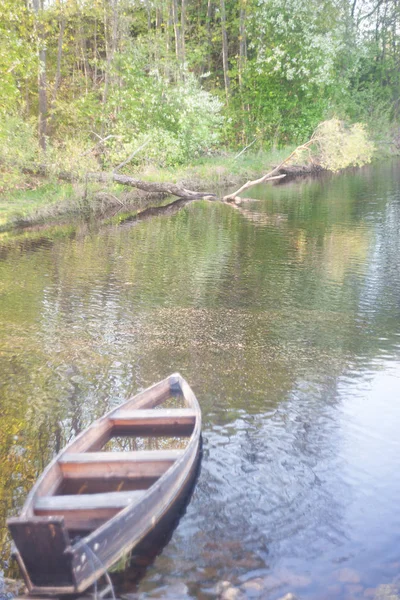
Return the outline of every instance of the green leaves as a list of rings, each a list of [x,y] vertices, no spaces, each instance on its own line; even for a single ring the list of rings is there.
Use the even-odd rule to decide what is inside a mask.
[[[263,147],[300,142],[309,137],[319,122],[336,115],[354,122],[370,123],[386,141],[391,121],[397,117],[400,88],[400,46],[397,32],[399,15],[390,3],[382,14],[378,11],[351,16],[348,3],[335,0],[225,0],[228,62],[226,71],[230,81],[228,101],[224,92],[224,77],[220,2],[186,0],[182,23],[182,2],[177,3],[178,13],[174,22],[171,0],[120,0],[113,2],[102,0],[54,0],[36,15],[28,9],[25,0],[2,0],[0,8],[0,117],[15,116],[30,124],[38,123],[39,108],[38,79],[38,43],[46,46],[45,84],[41,89],[47,96],[46,137],[50,155],[64,158],[68,148],[79,148],[78,155],[87,155],[96,144],[92,157],[103,167],[109,168],[122,161],[150,135],[152,142],[134,159],[165,166],[188,162],[223,145],[243,147],[255,135]],[[176,36],[185,31],[184,58],[176,58]],[[107,142],[98,144],[106,136]]]
[[[193,73],[186,72],[184,76],[171,81],[169,69],[173,70],[173,59],[168,64],[167,58],[154,48],[155,39],[145,39],[132,44],[117,58],[116,73],[122,83],[111,91],[106,113],[108,117],[106,121],[107,133],[113,135],[107,146],[110,150],[108,160],[111,166],[117,164],[143,143],[149,136],[151,141],[135,159],[139,163],[145,160],[159,166],[167,166],[185,163],[200,155],[215,148],[218,143],[223,120],[221,116],[222,103],[214,96],[202,88]]]
[[[369,138],[368,134],[364,125],[360,123],[349,125],[337,119],[331,119],[331,120],[320,123],[314,134],[316,150],[315,152],[317,160],[322,167],[332,171],[338,171],[350,166],[361,166],[370,162],[374,152],[374,145]]]

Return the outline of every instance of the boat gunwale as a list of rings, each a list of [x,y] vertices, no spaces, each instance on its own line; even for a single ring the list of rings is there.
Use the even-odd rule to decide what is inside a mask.
[[[155,495],[157,491],[163,484],[166,480],[171,479],[182,463],[185,462],[194,445],[199,443],[201,426],[201,414],[199,405],[195,396],[192,391],[197,407],[193,406],[196,412],[196,422],[192,433],[189,438],[189,441],[182,453],[166,471],[147,489],[145,494],[142,499],[118,512],[116,515],[97,528],[84,538],[71,547],[75,548],[79,547],[85,541],[86,543],[94,541],[97,535],[106,530],[113,520],[118,518],[124,516],[124,513],[128,513],[142,503],[148,500],[150,493]],[[164,381],[168,380],[174,376],[179,376],[180,380],[188,385],[190,391],[192,390],[185,380],[177,372]],[[182,389],[185,400],[186,398]],[[127,401],[130,402],[133,398]],[[123,405],[117,408],[122,408]]]
[[[40,487],[48,477],[52,469],[58,466],[59,458],[64,454],[75,444],[85,438],[89,431],[96,428],[101,424],[109,422],[113,413],[118,411],[128,404],[139,401],[141,397],[151,393],[157,387],[169,383],[171,391],[171,379],[176,384],[176,378],[179,383],[184,381],[188,385],[182,376],[178,372],[173,374],[143,390],[112,409],[104,415],[100,417],[92,422],[66,445],[60,451],[49,463],[42,472],[29,492],[27,497],[17,518],[35,517],[34,512],[34,502],[37,492],[40,491]],[[52,490],[45,495],[53,495],[59,484],[62,479],[60,475],[59,480]],[[194,394],[193,395],[198,407],[194,406],[195,410],[201,415],[200,408]],[[112,431],[113,427],[111,421],[105,432]],[[195,433],[196,426],[190,437]]]
[[[201,425],[201,411],[196,397],[187,381],[178,373],[174,373],[163,380],[138,393],[93,422],[72,440],[58,453],[41,474],[28,495],[19,516],[11,520],[23,521],[32,518],[39,518],[34,513],[34,504],[38,490],[43,483],[50,474],[52,469],[57,467],[60,457],[64,454],[76,443],[82,440],[89,430],[111,420],[113,413],[129,405],[130,409],[135,410],[135,405],[153,392],[155,388],[164,386],[168,384],[170,394],[181,392],[186,406],[195,410],[195,423],[187,444],[182,453],[176,460],[145,492],[142,498],[138,502],[134,502],[121,510],[87,535],[65,549],[65,554],[73,554],[76,561],[79,554],[86,551],[88,547],[93,552],[90,546],[96,544],[96,539],[100,537],[120,521],[137,511],[140,507],[154,499],[161,488],[169,481],[169,488],[165,494],[165,499],[157,513],[148,521],[148,525],[134,538],[133,547],[144,538],[170,509],[191,475],[199,452]],[[74,567],[72,572],[75,583],[74,587],[54,587],[38,586],[32,583],[24,565],[18,549],[15,553],[25,577],[30,593],[37,594],[62,594],[82,592],[97,579],[94,571],[91,577],[78,581]],[[107,569],[127,551],[125,545],[119,552],[112,554],[112,558],[102,565]],[[45,495],[53,495],[58,486],[59,480],[53,490]],[[100,436],[113,429],[112,423]],[[155,403],[153,407],[162,404],[167,398],[166,396],[162,401]],[[146,409],[145,401],[142,409]],[[164,395],[161,389],[159,395]],[[150,397],[148,402],[154,402]]]

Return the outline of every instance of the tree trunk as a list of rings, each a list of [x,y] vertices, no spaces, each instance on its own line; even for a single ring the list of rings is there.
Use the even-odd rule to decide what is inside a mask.
[[[29,81],[28,77],[25,81],[25,115],[27,119],[29,118],[30,114],[30,94]]]
[[[239,70],[238,68],[239,76],[239,85],[241,89],[242,83],[243,73],[245,66],[247,55],[247,49],[246,22],[246,0],[241,0],[240,12],[239,33]]]
[[[287,175],[281,172],[282,167],[294,156],[300,152],[306,150],[316,142],[315,132],[310,139],[306,143],[299,146],[277,166],[275,167],[268,173],[256,180],[252,180],[247,182],[234,192],[223,197],[224,202],[232,202],[239,203],[244,200],[238,196],[240,193],[256,185],[269,181],[283,178]]]
[[[46,64],[46,47],[43,33],[43,29],[40,23],[40,14],[41,8],[39,0],[33,0],[33,8],[36,19],[36,26],[38,49],[39,66],[38,73],[38,94],[39,100],[38,104],[39,108],[38,121],[38,131],[40,148],[41,147],[45,152],[47,143],[47,87]]]
[[[156,9],[156,29],[158,32],[161,28],[163,17],[162,8],[158,7]]]
[[[178,13],[178,4],[177,0],[172,0],[172,12],[174,29],[175,39],[175,46],[176,58],[179,64],[181,61],[181,34]]]
[[[149,193],[158,194],[174,195],[180,198],[191,199],[198,199],[202,198],[212,200],[217,198],[216,194],[205,192],[197,192],[186,188],[179,184],[164,182],[153,182],[137,179],[130,176],[112,172],[90,172],[83,178],[74,172],[68,171],[61,171],[57,173],[58,179],[69,182],[80,181],[95,181],[103,183],[108,183],[113,182],[130,187],[136,188]],[[29,167],[23,168],[22,171],[27,174],[48,176],[50,171],[49,165],[43,164],[34,164]]]
[[[184,67],[185,61],[185,27],[186,13],[185,0],[181,0],[181,56],[182,68]]]
[[[93,81],[95,88],[97,84],[97,63],[98,59],[97,42],[97,18],[95,18],[94,27],[94,46],[93,50],[94,62],[94,70]]]
[[[228,73],[229,64],[228,63],[228,42],[226,26],[226,21],[225,0],[220,0],[221,19],[222,37],[222,51],[223,63],[224,81],[226,97],[227,104],[229,103],[230,81]]]
[[[151,27],[151,8],[148,0],[145,0],[146,9],[147,15],[147,24],[148,30],[150,33]]]
[[[172,183],[164,182],[160,183],[141,180],[125,175],[115,173],[99,172],[91,172],[86,175],[88,181],[95,181],[105,183],[114,182],[123,185],[136,188],[149,193],[172,195],[182,198],[189,199],[215,199],[217,195],[206,192],[196,192],[187,189],[180,185]],[[57,178],[67,181],[73,181],[77,179],[74,173],[68,172],[59,172]],[[35,171],[45,175],[48,170],[46,166],[39,165]]]
[[[117,46],[118,26],[118,8],[117,6],[118,0],[111,0],[111,17],[112,21],[111,26],[111,39],[107,40],[107,31],[105,36],[106,50],[106,68],[102,103],[103,105],[103,121],[101,131],[101,137],[104,137],[105,128],[104,117],[105,108],[107,103],[111,78],[111,73],[115,54]],[[107,21],[107,17],[105,14],[105,24]]]
[[[60,22],[60,28],[58,41],[57,58],[56,72],[53,90],[52,99],[52,105],[54,105],[59,87],[61,82],[61,70],[62,56],[63,40],[66,22],[65,17],[63,17]]]
[[[54,125],[54,119],[55,121],[54,111],[58,90],[60,86],[61,80],[62,51],[64,34],[66,23],[65,17],[61,17],[59,35],[58,41],[57,58],[56,71],[52,95],[50,111],[50,130]]]
[[[206,21],[207,43],[207,66],[201,69],[203,74],[206,70],[211,63],[212,57],[212,36],[211,32],[212,10],[212,0],[208,0],[207,5]]]
[[[89,89],[89,85],[90,67],[87,55],[87,45],[85,36],[83,31],[81,27],[79,32],[81,52],[84,69],[85,78],[86,94],[87,94]]]
[[[381,35],[382,41],[382,48],[380,60],[381,60],[381,69],[380,74],[381,86],[384,82],[383,80],[384,64],[386,59],[387,43],[387,17],[388,5],[387,0],[384,5],[384,13],[382,19]]]

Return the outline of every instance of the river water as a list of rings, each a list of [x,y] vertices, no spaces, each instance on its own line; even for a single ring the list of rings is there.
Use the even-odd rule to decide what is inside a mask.
[[[0,237],[0,568],[10,578],[18,575],[10,560],[5,518],[17,512],[35,478],[55,452],[88,423],[131,394],[177,370],[192,384],[203,412],[203,454],[201,470],[190,502],[171,539],[135,588],[129,567],[119,574],[120,586],[133,597],[216,598],[228,584],[240,589],[241,597],[276,599],[291,591],[303,599],[380,598],[382,587],[395,581],[400,568],[400,165],[390,162],[343,174],[254,189],[254,200],[235,208],[215,202],[196,201],[171,216],[156,216],[144,222],[85,223],[18,233]]]

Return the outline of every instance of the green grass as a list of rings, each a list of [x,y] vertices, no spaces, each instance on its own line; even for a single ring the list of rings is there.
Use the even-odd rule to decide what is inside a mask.
[[[130,169],[130,173],[136,177],[141,177],[149,181],[160,182],[170,181],[174,182],[183,181],[187,183],[192,181],[203,186],[207,184],[219,187],[233,183],[243,179],[260,176],[275,166],[291,153],[293,147],[286,147],[279,150],[252,152],[245,153],[236,159],[237,153],[229,153],[201,158],[189,165],[166,168],[158,168],[153,166],[142,168],[137,166],[134,170]]]
[[[73,195],[73,189],[71,184],[62,183],[62,184],[46,182],[35,189],[21,190],[16,190],[3,193],[0,197],[0,228],[8,223],[16,222],[29,216],[43,208],[58,204],[65,201]]]

